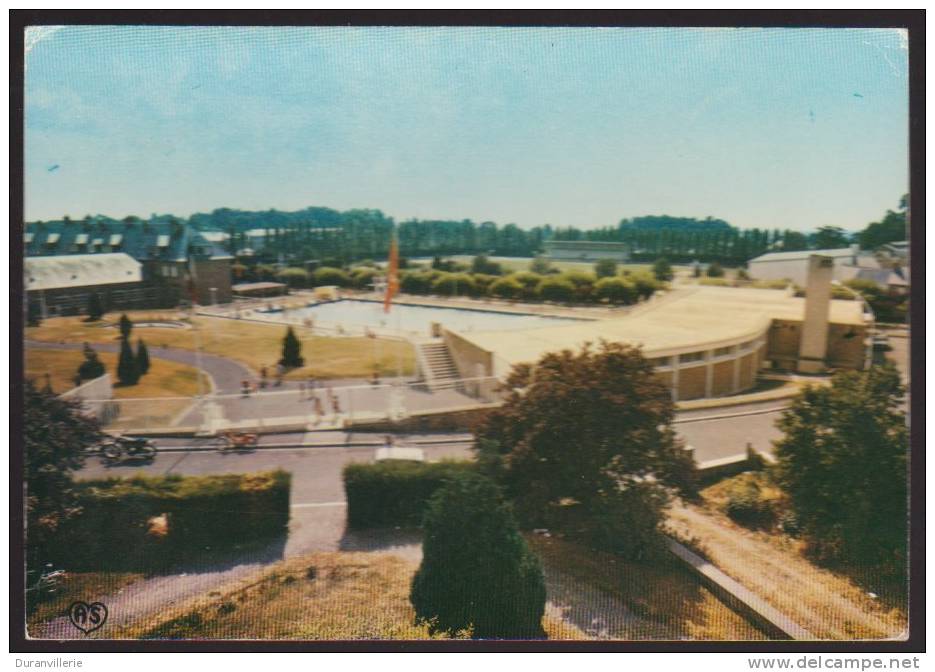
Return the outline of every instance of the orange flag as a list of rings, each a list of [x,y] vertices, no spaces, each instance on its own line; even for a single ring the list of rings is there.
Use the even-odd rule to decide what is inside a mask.
[[[384,302],[384,313],[390,312],[391,303],[393,298],[398,291],[399,287],[398,276],[398,247],[396,238],[394,234],[391,243],[388,265],[387,276],[387,284]]]

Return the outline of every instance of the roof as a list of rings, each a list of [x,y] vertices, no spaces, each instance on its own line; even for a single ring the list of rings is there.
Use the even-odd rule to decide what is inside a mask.
[[[835,258],[853,257],[859,254],[858,246],[852,246],[847,248],[843,248],[812,250],[806,250],[783,252],[770,252],[751,259],[747,263],[781,261],[804,260],[813,255],[829,256]]]
[[[579,240],[550,240],[543,243],[547,247],[553,247],[560,246],[565,247],[588,248],[598,248],[612,250],[629,250],[629,244],[618,242]]]
[[[861,269],[855,277],[861,280],[870,280],[882,286],[900,286],[905,287],[909,284],[903,273],[892,269]]]
[[[646,356],[666,356],[674,353],[709,349],[758,337],[776,319],[799,321],[804,317],[805,299],[792,296],[782,290],[700,286],[675,290],[664,296],[641,305],[622,317],[591,321],[579,321],[567,326],[554,326],[523,330],[458,333],[462,337],[510,364],[536,361],[544,353],[565,349],[576,349],[586,342],[596,343],[603,339],[643,346]],[[830,310],[830,322],[840,324],[863,324],[862,304],[858,301],[832,300]]]
[[[187,223],[165,216],[155,216],[147,220],[129,218],[120,221],[104,217],[95,217],[77,220],[38,222],[27,223],[24,239],[27,256],[72,255],[79,253],[107,254],[115,247],[139,261],[187,261],[189,254],[196,259],[220,259],[229,258],[229,254],[223,245],[206,237]],[[100,250],[81,249],[91,239],[92,245],[101,246]]]
[[[287,285],[283,283],[271,282],[250,282],[248,283],[240,283],[232,285],[232,291],[237,292],[246,292],[270,289],[284,289]]]
[[[100,254],[65,255],[37,257],[27,257],[24,264],[25,276],[25,286],[27,290],[46,290],[123,283],[138,282],[142,280],[141,263],[124,253],[104,253]]]

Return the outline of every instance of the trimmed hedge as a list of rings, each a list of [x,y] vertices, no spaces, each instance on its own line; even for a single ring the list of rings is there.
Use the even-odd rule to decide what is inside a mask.
[[[435,492],[455,475],[475,471],[476,463],[465,461],[444,461],[436,463],[428,463],[397,461],[387,461],[375,464],[350,464],[345,467],[343,476],[348,505],[348,526],[353,529],[360,529],[391,526],[410,527],[421,526],[427,502]]]
[[[278,470],[259,473],[188,477],[176,475],[76,482],[76,487],[81,513],[58,532],[44,555],[51,561],[69,569],[140,569],[163,565],[184,559],[203,558],[207,553],[249,546],[284,534],[289,520],[290,474]],[[150,520],[165,514],[169,523],[163,534],[150,534]]]

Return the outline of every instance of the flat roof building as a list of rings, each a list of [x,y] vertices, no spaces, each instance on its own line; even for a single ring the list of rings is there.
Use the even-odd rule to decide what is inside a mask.
[[[630,259],[630,246],[624,243],[581,240],[551,240],[543,243],[545,253],[550,259],[559,260],[594,261],[602,259],[610,259],[624,262]]]

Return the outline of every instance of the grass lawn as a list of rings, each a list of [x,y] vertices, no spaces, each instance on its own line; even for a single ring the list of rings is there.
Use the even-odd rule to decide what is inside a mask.
[[[42,623],[67,614],[69,606],[76,600],[88,600],[88,595],[108,595],[119,591],[137,580],[143,578],[143,574],[135,573],[87,572],[85,573],[68,573],[62,580],[56,593],[34,603],[31,599],[27,605],[27,626],[31,629]]]
[[[149,372],[142,377],[137,385],[125,387],[115,385],[114,390],[115,399],[124,399],[181,396],[192,396],[198,393],[197,368],[151,357]],[[46,372],[51,373],[51,383],[53,391],[60,394],[74,387],[73,376],[84,359],[82,351],[54,350],[46,350],[27,348],[25,352],[25,378],[35,378],[39,386],[44,385]],[[115,381],[118,356],[116,353],[98,352],[99,359]],[[201,374],[204,391],[210,390],[210,384],[205,374]]]
[[[148,622],[110,631],[109,635],[116,638],[157,639],[165,638],[293,640],[430,639],[427,628],[414,623],[415,614],[409,600],[410,583],[417,566],[413,561],[385,553],[346,553],[324,552],[286,560],[243,580],[152,617]],[[555,624],[547,620],[545,626],[550,635],[556,632]]]
[[[151,327],[134,328],[131,339],[142,337],[150,348],[151,355],[159,354],[154,350],[160,346],[192,350],[196,349],[196,338],[200,336],[203,352],[235,359],[257,371],[265,365],[272,373],[281,354],[282,341],[287,326],[211,317],[199,316],[193,319],[198,330]],[[377,364],[382,375],[395,375],[399,361],[405,376],[415,371],[415,353],[408,343],[395,340],[312,336],[299,327],[296,333],[302,343],[302,353],[308,365],[288,373],[287,378],[298,378],[313,375],[319,378],[356,378],[369,376]],[[26,328],[26,338],[56,342],[86,342],[94,343],[115,342],[119,337],[118,330],[109,325],[116,321],[117,315],[109,313],[101,323],[87,323],[80,317],[49,318],[41,326]],[[138,321],[150,319],[178,319],[179,311],[141,311],[127,313],[131,320]]]

